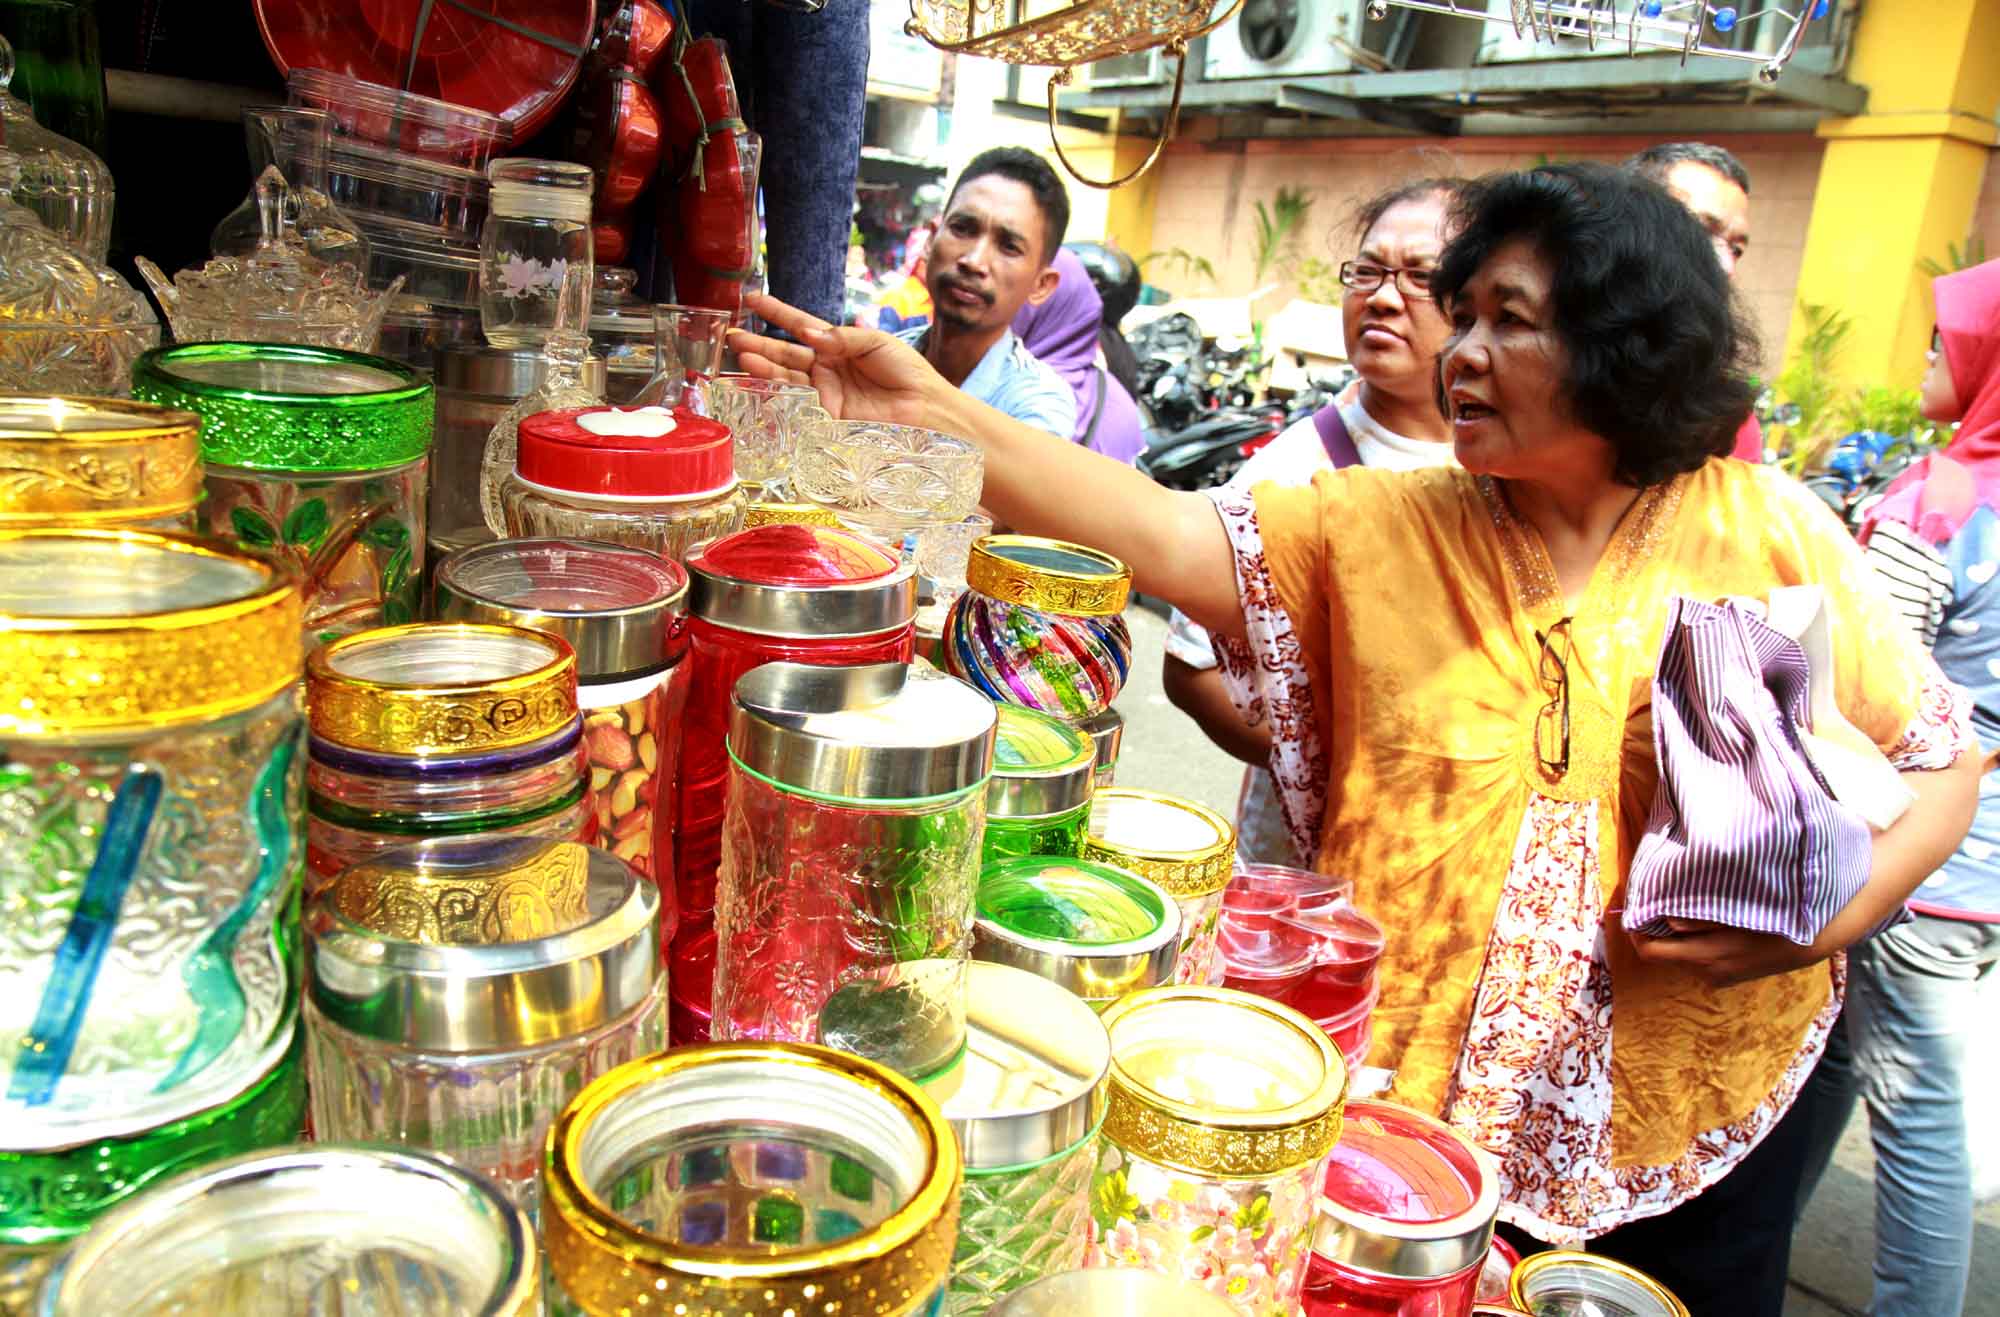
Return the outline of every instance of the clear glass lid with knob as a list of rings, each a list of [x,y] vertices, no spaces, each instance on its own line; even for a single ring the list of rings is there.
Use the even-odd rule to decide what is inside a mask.
[[[89,260],[101,263],[107,258],[115,193],[112,177],[104,162],[86,147],[37,123],[28,105],[8,91],[16,68],[14,51],[4,36],[0,36],[0,140],[19,159],[19,174],[11,189],[14,201],[36,215],[71,248]]]

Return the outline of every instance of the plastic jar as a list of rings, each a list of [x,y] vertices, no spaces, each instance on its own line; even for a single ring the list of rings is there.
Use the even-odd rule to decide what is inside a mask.
[[[667,908],[672,913],[673,834],[686,689],[686,573],[678,565],[642,550],[585,541],[529,538],[469,547],[439,566],[436,576],[436,614],[443,620],[512,624],[562,636],[578,656],[578,693],[597,842],[656,883],[664,882]]]
[[[1371,1100],[1347,1104],[1340,1138],[1328,1160],[1312,1234],[1312,1253],[1304,1289],[1305,1317],[1463,1317],[1474,1303],[1499,1204],[1499,1174],[1494,1160],[1443,1123],[1407,1108]]]
[[[666,981],[658,956],[660,911],[656,889],[602,850],[571,842],[501,839],[432,843],[391,851],[344,872],[306,908],[307,1004],[314,1132],[320,1140],[392,1143],[426,1149],[492,1178],[514,1202],[535,1213],[542,1139],[562,1106],[596,1076],[666,1046]]]
[[[1538,1317],[1592,1317],[1609,1312],[1624,1317],[1689,1317],[1689,1311],[1676,1296],[1646,1273],[1604,1256],[1568,1251],[1547,1251],[1522,1258],[1510,1280],[1510,1301],[1514,1307]]]
[[[1096,787],[1100,789],[1111,787],[1115,784],[1116,768],[1122,746],[1124,719],[1116,709],[1108,708],[1092,717],[1075,724],[1092,739],[1096,756]]]
[[[398,1313],[418,1317],[518,1317],[538,1311],[539,1251],[528,1217],[486,1181],[432,1156],[402,1150],[311,1145],[233,1158],[158,1185],[110,1213],[59,1263],[42,1285],[35,1317],[97,1317],[109,1313],[199,1313],[206,1317],[255,1317],[278,1312]]]
[[[967,978],[967,1045],[963,1062],[924,1084],[958,1137],[965,1177],[951,1286],[944,1311],[957,1317],[983,1315],[997,1299],[1043,1276],[1081,1267],[1088,1242],[1091,1182],[1105,1105],[1104,1079],[1111,1059],[1108,1035],[1092,1011],[1075,996],[1035,975],[1002,965],[974,963]]]
[[[576,689],[576,656],[559,636],[514,627],[437,622],[381,629],[324,644],[307,659],[307,690],[310,724],[308,787],[310,893],[344,869],[389,849],[432,837],[498,835],[589,841],[594,834]]]
[[[1081,852],[1095,781],[1095,749],[1083,733],[1053,717],[1013,705],[999,704],[993,775],[987,796],[987,825],[981,853],[984,863],[1015,856],[1078,856]]]
[[[0,818],[0,869],[12,894],[0,931],[0,1027],[13,1042],[0,1051],[0,1249],[63,1242],[134,1189],[175,1169],[295,1137],[305,1097],[296,1041],[296,872],[302,853],[298,584],[278,565],[207,541],[138,530],[0,529]]]
[[[773,662],[750,672],[735,686],[729,735],[730,771],[720,876],[712,1030],[715,1037],[813,1041],[854,1051],[914,1076],[930,1075],[958,1058],[965,1036],[965,973],[995,720],[994,707],[967,686],[925,667],[894,663],[836,667]]]
[[[946,670],[978,687],[996,701],[1018,704],[1077,723],[1105,712],[1122,688],[1131,668],[1131,637],[1122,616],[1131,591],[1131,569],[1111,556],[1078,544],[1028,535],[989,535],[973,545],[966,567],[967,592],[958,598],[947,620],[942,641]]]
[[[725,744],[732,694],[739,679],[756,666],[775,660],[814,664],[907,662],[914,656],[915,570],[876,542],[839,529],[782,522],[721,538],[690,556],[690,668],[688,714],[684,732],[676,882],[682,941],[712,926],[728,759]]]
[[[417,618],[426,539],[427,468],[435,403],[426,374],[388,358],[304,345],[218,342],[185,344],[147,352],[133,367],[133,396],[200,414],[206,495],[198,511],[206,533],[285,558],[297,568],[305,586],[304,636],[307,644],[377,626],[407,623]]]
[[[168,530],[193,530],[202,484],[198,415],[139,402],[85,397],[0,394],[0,528],[56,525]]]
[[[516,465],[501,489],[508,530],[513,536],[554,536],[605,541],[648,550],[678,562],[699,546],[740,529],[747,500],[733,473],[730,432],[722,425],[685,409],[576,408],[540,413],[520,421]]]
[[[929,1317],[940,1309],[958,1225],[961,1165],[956,1139],[934,1103],[903,1077],[859,1057],[801,1044],[719,1043],[680,1049],[620,1067],[589,1085],[561,1114],[548,1139],[544,1176],[543,1235],[555,1283],[551,1309],[597,1317],[642,1310],[736,1313],[820,1312],[831,1295],[850,1296],[840,1311],[870,1317]]]
[[[1311,1022],[1284,1007],[1226,989],[1178,985],[1136,993],[1115,1004],[1102,1017],[1111,1039],[1110,1097],[1093,1197],[1101,1249],[1098,1265],[1145,1267],[1171,1276],[1228,1274],[1235,1278],[1226,1297],[1244,1317],[1294,1310],[1305,1278],[1307,1243],[1321,1167],[1340,1133],[1348,1075],[1338,1053]]]
[[[1177,974],[1180,983],[1212,983],[1216,965],[1217,926],[1225,887],[1229,882],[1235,851],[1234,827],[1217,812],[1193,802],[1155,792],[1113,787],[1096,793],[1082,855],[1139,873],[1169,892],[1181,906],[1182,922]]]
[[[1100,1011],[1129,993],[1173,982],[1179,949],[1181,917],[1178,905],[1162,888],[1137,874],[1092,861],[1026,856],[989,863],[983,870],[976,898],[973,949],[974,959],[1021,968],[1059,985]]]

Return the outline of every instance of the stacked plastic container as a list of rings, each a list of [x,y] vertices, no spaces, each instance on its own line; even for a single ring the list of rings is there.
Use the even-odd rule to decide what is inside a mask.
[[[1372,1037],[1372,1011],[1380,995],[1376,969],[1386,941],[1383,928],[1352,903],[1350,882],[1284,866],[1249,865],[1233,876],[1223,896],[1216,941],[1225,986],[1256,994],[1295,1008],[1323,1028],[1341,1050],[1350,1069],[1365,1063]]]

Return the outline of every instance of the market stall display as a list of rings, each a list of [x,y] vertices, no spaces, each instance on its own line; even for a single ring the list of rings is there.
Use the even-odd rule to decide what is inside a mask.
[[[0,394],[0,529],[58,525],[167,530],[193,530],[203,483],[196,414],[143,403],[72,396]]]
[[[1131,593],[1131,570],[1110,556],[1084,546],[1031,536],[993,534],[972,545],[965,572],[967,591],[956,601],[946,623],[943,642],[946,669],[995,698],[1081,723],[1106,711],[1122,689],[1131,666],[1132,639],[1122,615]]]
[[[1180,941],[1181,909],[1164,889],[1135,873],[1104,864],[1064,857],[1030,856],[989,862],[982,871],[975,902],[973,958],[1027,970],[1055,983],[1100,1011],[1130,993],[1174,982]]]
[[[1224,891],[1229,882],[1235,854],[1235,832],[1229,821],[1204,805],[1160,793],[1123,788],[1109,788],[1095,793],[1081,856],[1140,873],[1173,895],[1181,910],[1181,931],[1177,975],[1179,983],[1203,984],[1215,981],[1218,927]]]

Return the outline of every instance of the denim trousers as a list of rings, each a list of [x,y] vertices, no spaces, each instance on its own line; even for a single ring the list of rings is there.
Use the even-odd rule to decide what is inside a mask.
[[[1857,1099],[1866,1100],[1875,1163],[1875,1253],[1872,1317],[1954,1317],[1963,1310],[1973,1235],[1973,1195],[1963,1083],[1970,1045],[1982,1029],[1977,990],[2000,967],[2000,925],[1919,915],[1850,949],[1848,994],[1843,1018],[1802,1098],[1812,1108],[1811,1150],[1799,1201],[1803,1206],[1826,1168]]]

